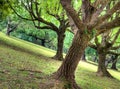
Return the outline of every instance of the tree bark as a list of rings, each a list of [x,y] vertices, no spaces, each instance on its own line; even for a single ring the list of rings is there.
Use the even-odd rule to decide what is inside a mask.
[[[61,66],[56,73],[56,79],[62,82],[63,84],[63,88],[61,89],[80,89],[82,88],[78,87],[75,81],[75,71],[78,64],[80,60],[80,59],[82,56],[86,47],[87,47],[87,45],[90,39],[89,38],[86,34],[79,34],[78,31],[74,38],[71,46],[69,50],[67,55],[66,55],[65,59],[62,64]]]
[[[102,76],[111,77],[112,79],[112,76],[107,70],[105,66],[105,62],[106,54],[104,53],[98,53],[99,58],[98,63],[98,67],[97,74],[98,76]]]
[[[62,34],[58,33],[58,37],[57,40],[58,38],[57,42],[58,40],[57,45],[57,51],[55,56],[53,57],[54,59],[62,61],[63,59],[63,46],[65,37],[64,33],[60,33]]]

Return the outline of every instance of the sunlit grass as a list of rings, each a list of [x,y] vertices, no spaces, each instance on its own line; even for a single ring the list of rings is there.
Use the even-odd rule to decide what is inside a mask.
[[[13,37],[11,38],[5,36],[4,34],[0,33],[0,89],[30,89],[34,88],[35,89],[39,89],[39,85],[42,80],[43,82],[42,76],[49,75],[56,71],[62,62],[58,61],[48,58],[49,57],[54,55],[56,53],[52,50],[48,49],[41,46],[30,43]],[[78,66],[76,73],[76,80],[79,85],[84,89],[120,89],[119,87],[120,83],[120,72],[111,70],[109,70],[110,72],[116,79],[111,79],[104,77],[100,77],[96,76],[97,66],[92,64],[92,63],[83,62],[81,61]],[[18,71],[21,69],[26,69],[38,71],[40,71],[43,73],[33,73],[26,71]],[[28,52],[26,52],[27,51],[33,52],[32,53],[32,54]],[[26,51],[24,53],[24,50],[26,50]],[[36,54],[38,55],[40,56],[36,56]],[[17,49],[13,48],[16,47]],[[22,51],[18,51],[21,50],[22,48]],[[6,44],[8,45],[3,45]],[[12,45],[12,50],[11,48]],[[43,57],[46,56],[48,57]]]
[[[0,41],[1,45],[2,43],[12,47],[16,49],[17,49],[28,52],[33,53],[38,55],[41,54],[48,57],[51,57],[55,55],[55,51],[48,49],[39,45],[34,44],[23,40],[21,40],[17,38],[13,37],[9,37],[4,34],[0,32]]]

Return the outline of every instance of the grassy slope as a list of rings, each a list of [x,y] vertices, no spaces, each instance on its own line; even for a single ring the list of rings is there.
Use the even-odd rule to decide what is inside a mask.
[[[57,70],[58,67],[60,66],[61,62],[46,58],[54,55],[54,51],[51,50],[34,44],[13,38],[14,37],[10,38],[6,37],[5,35],[0,33],[0,89],[33,89],[39,89],[39,87],[42,80],[42,82],[46,82],[47,79],[43,79],[44,76],[52,73]],[[120,72],[109,70],[112,75],[118,79],[110,79],[103,77],[97,77],[95,74],[97,67],[94,65],[88,63],[82,62],[79,63],[76,73],[76,80],[80,86],[84,89],[120,89],[119,84],[120,86]],[[13,47],[17,47],[17,50],[13,49],[10,48]],[[26,70],[26,71],[19,71],[23,69]],[[46,57],[44,57],[40,55],[48,56]],[[40,56],[33,55],[36,54]],[[24,51],[28,51],[29,52],[24,52]],[[18,51],[18,49],[20,50],[22,51]],[[32,70],[31,71],[27,71],[28,70]],[[5,45],[6,43],[7,45],[7,46]],[[42,71],[42,73],[39,72]],[[40,88],[40,89],[44,89],[42,88]],[[33,72],[36,71],[38,72]],[[30,54],[31,53],[33,54]]]
[[[38,55],[43,55],[48,57],[52,57],[55,53],[55,51],[51,50],[46,48],[32,43],[22,40],[19,39],[14,37],[10,37],[4,36],[6,35],[0,32],[0,44],[5,44],[13,48],[24,51]]]

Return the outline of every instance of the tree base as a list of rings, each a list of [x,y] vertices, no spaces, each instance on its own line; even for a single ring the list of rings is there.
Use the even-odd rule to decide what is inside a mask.
[[[66,81],[56,80],[55,85],[53,89],[83,89],[79,87],[76,83],[77,82],[74,82],[70,83]]]
[[[62,78],[57,79],[56,77],[56,73],[52,74],[51,76],[47,76],[46,80],[47,78],[47,81],[40,83],[40,89],[83,89],[79,87],[75,81],[75,80],[70,82],[70,81],[63,80]]]
[[[52,57],[52,59],[59,60],[59,61],[63,61],[65,59],[63,57],[55,55],[56,56]]]
[[[119,70],[115,67],[111,67],[112,70],[117,70],[115,71]]]
[[[98,71],[96,74],[97,76],[104,77],[113,78],[113,77],[107,70],[104,74],[102,71]]]

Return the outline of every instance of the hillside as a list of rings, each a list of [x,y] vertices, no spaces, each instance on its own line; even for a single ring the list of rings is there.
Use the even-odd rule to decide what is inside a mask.
[[[48,57],[52,57],[55,53],[55,51],[45,48],[41,46],[30,43],[13,37],[8,37],[6,36],[2,33],[0,33],[0,89],[50,89],[48,88],[41,88],[42,85],[49,80],[46,76],[50,75],[51,74],[57,70],[61,63],[60,61],[57,61],[50,58]],[[95,73],[97,69],[97,66],[89,63],[84,62],[80,61],[79,65],[76,72],[76,80],[79,85],[84,89],[120,89],[119,84],[120,86],[120,72],[111,70],[109,70],[110,72],[116,79],[111,79],[104,77],[97,77]]]

